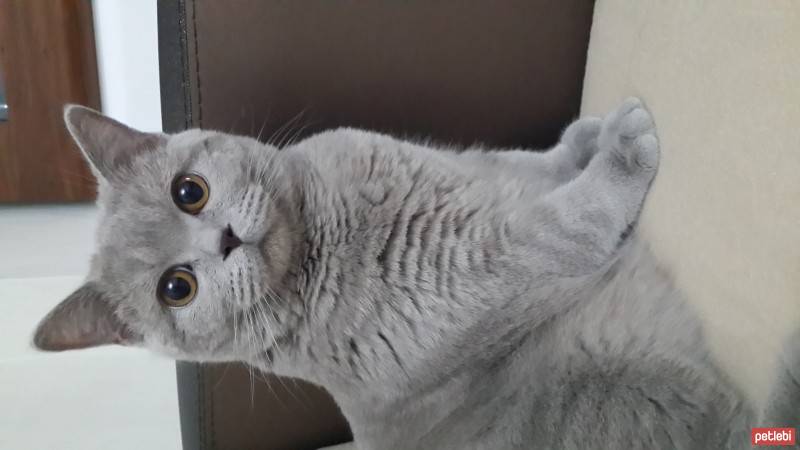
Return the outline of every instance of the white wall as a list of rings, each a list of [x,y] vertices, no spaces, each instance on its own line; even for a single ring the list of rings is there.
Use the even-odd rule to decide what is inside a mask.
[[[607,111],[627,95],[642,96],[656,119],[662,152],[658,175],[649,194],[637,229],[703,321],[704,332],[716,360],[755,405],[765,400],[775,381],[779,352],[800,323],[800,179],[800,90],[797,85],[800,78],[800,3],[796,0],[708,0],[700,2],[693,0],[606,0],[596,2],[583,93],[583,114],[596,114]]]
[[[104,113],[130,126],[145,131],[161,131],[157,22],[157,0],[93,0],[93,10],[102,108]]]

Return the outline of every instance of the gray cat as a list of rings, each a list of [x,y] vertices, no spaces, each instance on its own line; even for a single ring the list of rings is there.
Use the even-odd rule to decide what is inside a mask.
[[[70,106],[65,111],[66,124],[98,178],[100,217],[98,247],[87,282],[44,318],[35,335],[35,345],[44,350],[65,350],[113,343],[146,347],[179,359],[198,361],[243,361],[259,369],[318,383],[331,392],[351,424],[358,449],[687,448],[701,449],[748,447],[754,415],[739,393],[712,362],[696,318],[635,233],[635,225],[659,164],[659,147],[652,118],[638,99],[628,99],[605,119],[584,118],[567,127],[559,144],[547,152],[436,149],[365,131],[343,129],[322,133],[281,150],[249,138],[193,129],[174,135],[140,133],[84,107]],[[797,395],[798,369],[788,366],[772,425],[781,420],[798,425],[796,411],[786,399]]]

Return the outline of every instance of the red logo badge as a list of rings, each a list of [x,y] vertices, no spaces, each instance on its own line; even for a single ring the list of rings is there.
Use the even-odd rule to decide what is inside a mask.
[[[795,445],[796,441],[796,428],[752,428],[751,433],[751,445],[756,446],[784,446]]]

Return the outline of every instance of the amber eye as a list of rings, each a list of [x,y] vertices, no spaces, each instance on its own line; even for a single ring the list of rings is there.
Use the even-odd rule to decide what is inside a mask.
[[[175,204],[183,211],[190,214],[198,214],[206,204],[209,197],[209,188],[207,183],[204,178],[196,174],[189,173],[180,175],[176,177],[172,184],[172,197]]]
[[[190,268],[185,266],[177,266],[169,269],[164,273],[159,281],[157,295],[160,301],[167,306],[172,307],[183,307],[190,303],[195,297],[197,290],[197,281],[195,276]]]

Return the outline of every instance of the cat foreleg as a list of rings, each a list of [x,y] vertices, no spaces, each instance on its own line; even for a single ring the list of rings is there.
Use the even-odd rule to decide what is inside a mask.
[[[533,202],[529,208],[512,215],[509,219],[509,228],[517,231],[514,236],[526,240],[521,246],[530,250],[530,257],[547,273],[565,276],[578,276],[587,274],[603,266],[615,255],[623,240],[630,234],[640,214],[645,197],[658,168],[659,158],[659,146],[652,117],[639,99],[630,98],[603,120],[597,140],[597,153],[578,177]],[[567,135],[574,136],[569,129]]]

